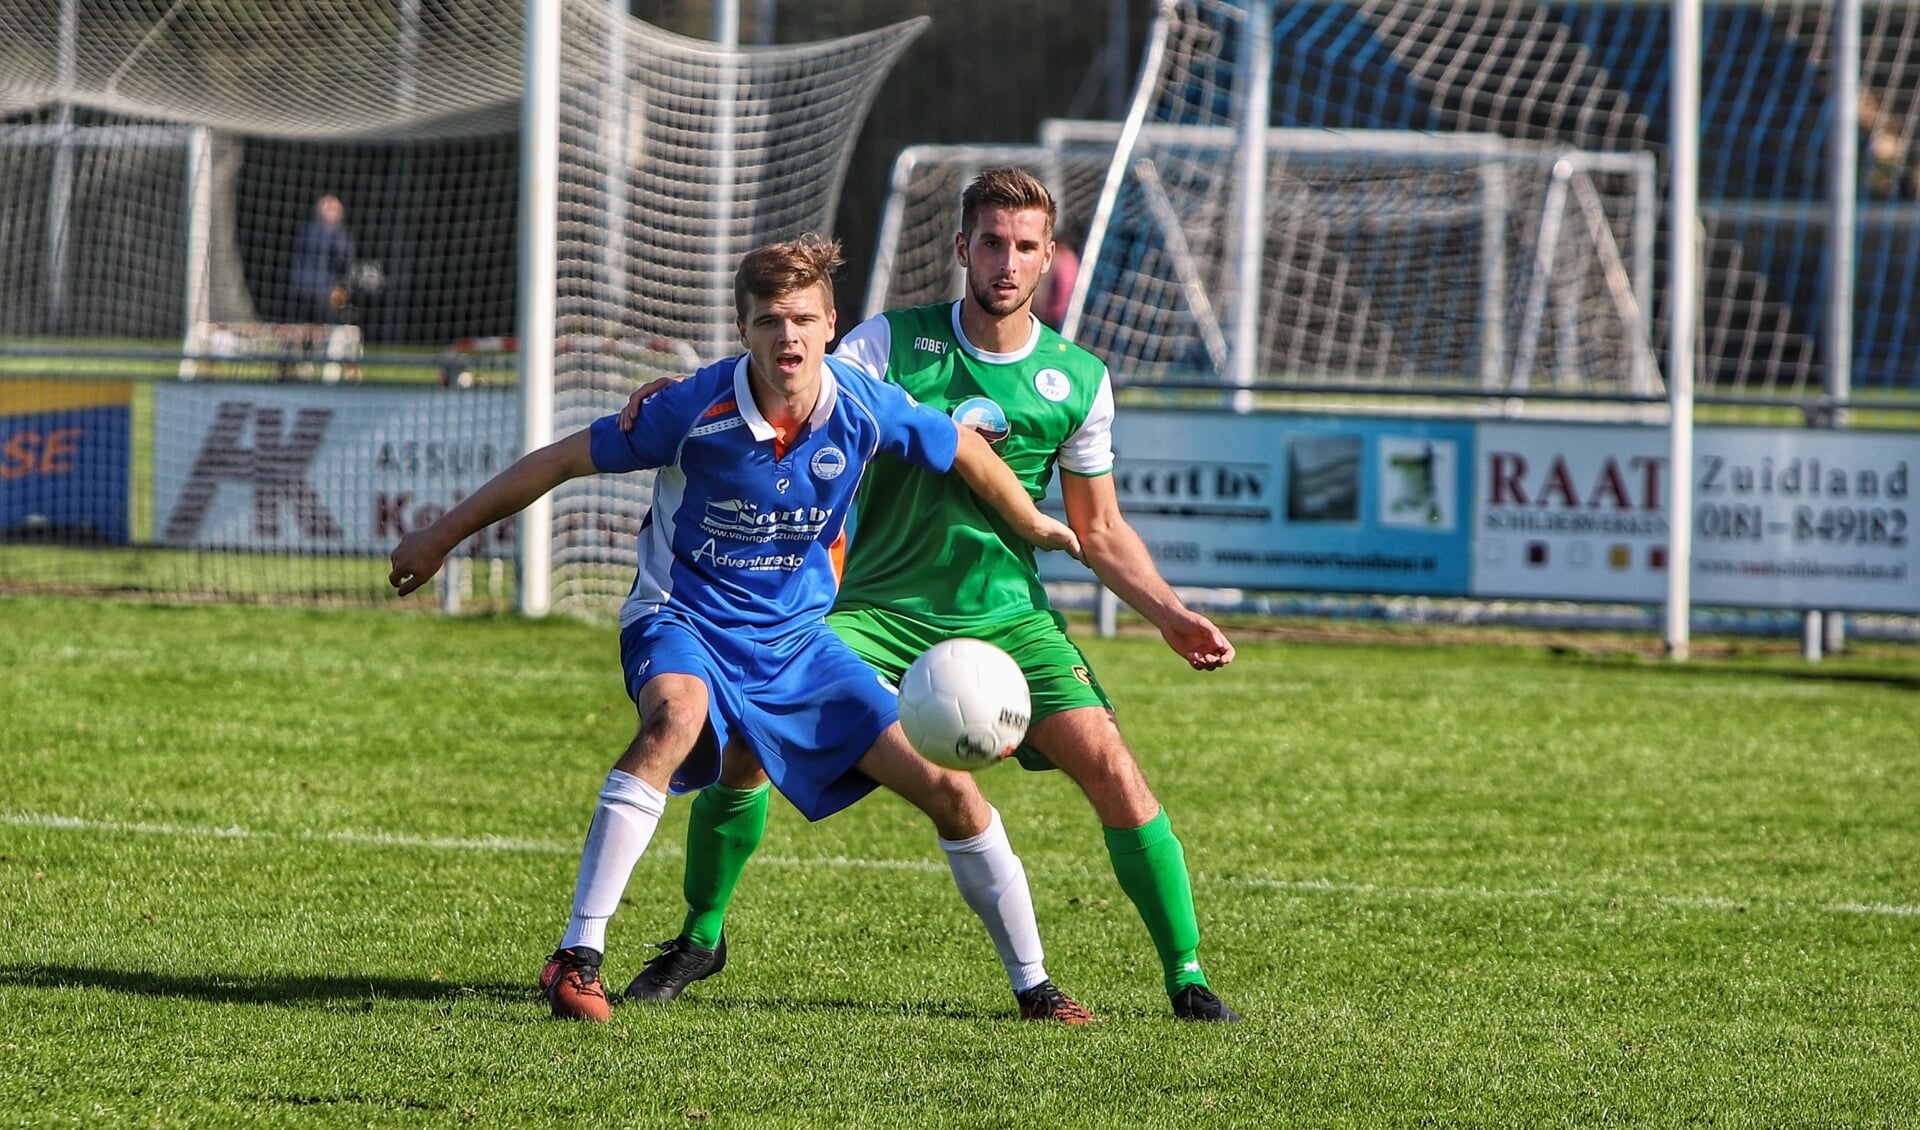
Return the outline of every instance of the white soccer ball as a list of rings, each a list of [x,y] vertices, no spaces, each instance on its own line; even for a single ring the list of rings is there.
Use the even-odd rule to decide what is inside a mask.
[[[901,724],[909,743],[926,759],[942,767],[972,771],[991,765],[1010,755],[1024,738],[1031,712],[1029,689],[1018,664],[1004,651],[979,639],[954,638],[935,645],[912,663],[900,683],[898,704]]]

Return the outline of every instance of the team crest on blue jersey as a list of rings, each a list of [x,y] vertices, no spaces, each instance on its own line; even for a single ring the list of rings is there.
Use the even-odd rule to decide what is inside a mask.
[[[835,446],[828,446],[815,453],[810,460],[810,468],[815,477],[822,480],[831,480],[837,478],[847,469],[848,463],[845,453]]]
[[[1071,392],[1071,381],[1063,371],[1053,368],[1039,370],[1034,379],[1035,388],[1041,396],[1051,402],[1057,403],[1066,400]]]
[[[1009,434],[1008,420],[1004,410],[992,400],[984,397],[971,397],[955,406],[951,414],[956,423],[974,428],[990,443],[997,443]]]

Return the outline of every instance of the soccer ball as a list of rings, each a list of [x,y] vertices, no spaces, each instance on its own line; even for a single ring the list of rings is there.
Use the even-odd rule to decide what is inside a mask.
[[[901,724],[909,742],[924,758],[942,767],[972,771],[991,765],[1010,755],[1024,738],[1031,712],[1028,685],[1017,663],[1004,651],[979,639],[955,638],[934,645],[913,662],[900,683],[898,704]]]

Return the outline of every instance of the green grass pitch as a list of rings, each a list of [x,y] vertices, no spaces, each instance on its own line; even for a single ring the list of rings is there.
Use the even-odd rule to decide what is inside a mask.
[[[580,838],[600,779],[631,731],[611,630],[570,621],[0,598],[0,1125],[685,1127],[1900,1126],[1920,1121],[1920,650],[1876,644],[1814,666],[1759,644],[1680,666],[1629,654],[1412,638],[1359,644],[1243,638],[1238,662],[1212,676],[1190,673],[1153,638],[1082,639],[1187,847],[1213,983],[1248,1022],[1209,1029],[1171,1020],[1146,932],[1112,878],[1090,810],[1064,778],[1000,765],[981,778],[1028,865],[1054,978],[1102,1018],[1087,1030],[1021,1024],[987,940],[951,887],[928,825],[890,796],[810,826],[779,802],[730,922],[730,966],[671,1008],[620,1007],[604,1029],[551,1022],[531,983],[564,923]],[[617,990],[680,921],[681,799],[635,873],[611,934],[608,976]]]

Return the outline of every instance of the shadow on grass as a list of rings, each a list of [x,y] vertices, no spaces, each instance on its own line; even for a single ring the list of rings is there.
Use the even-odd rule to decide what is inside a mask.
[[[697,998],[689,995],[670,1007],[679,1008],[694,1007],[707,1012],[744,1014],[758,1012],[776,1012],[784,1014],[849,1015],[907,1020],[938,1019],[973,1022],[1012,1019],[1018,1010],[1010,1003],[1006,1009],[984,1009],[951,1000],[887,1001],[864,999],[807,999],[775,995],[730,996],[720,1000],[708,995]],[[670,1006],[615,1000],[616,1009],[638,1012]]]
[[[196,999],[217,1003],[250,1004],[324,1008],[355,1006],[367,1008],[380,1001],[452,1003],[476,999],[498,1004],[537,1006],[543,1020],[547,1009],[532,984],[468,984],[419,978],[243,975],[212,972],[201,974],[164,974],[63,964],[38,965],[0,964],[0,986],[52,989],[89,988],[156,998]],[[932,1018],[964,1022],[1012,1021],[1018,1014],[1011,1000],[1006,1008],[983,1007],[950,999],[897,1000],[800,998],[780,994],[687,998],[671,1006],[626,1001],[612,988],[616,1015],[643,1015],[654,1009],[686,1009],[713,1014],[779,1013],[792,1015],[857,1016],[914,1021]]]
[[[1771,664],[1749,664],[1715,658],[1670,663],[1663,660],[1643,659],[1629,666],[1613,659],[1575,653],[1570,650],[1556,650],[1554,654],[1585,662],[1596,670],[1645,670],[1655,664],[1663,664],[1661,670],[1677,678],[1704,677],[1747,679],[1769,679],[1781,681],[1882,686],[1906,692],[1920,692],[1920,669],[1890,669],[1886,666],[1846,667],[1844,658],[1822,663],[1801,662],[1798,666]]]
[[[0,964],[0,986],[14,985],[32,988],[93,988],[144,996],[197,999],[220,1003],[328,1006],[379,1001],[454,1001],[477,997],[501,1003],[526,1003],[537,995],[531,984],[469,984],[420,978],[244,975],[211,972],[202,974],[170,974],[58,964],[38,965]]]
[[[1769,668],[1756,672],[1784,680],[1880,685],[1913,693],[1920,693],[1920,672],[1901,672],[1882,670],[1852,670],[1808,664],[1803,668]]]
[[[142,996],[204,1000],[219,1003],[330,1007],[387,1001],[452,1002],[476,998],[506,1005],[539,1004],[543,1016],[546,1009],[533,984],[473,984],[417,978],[292,975],[242,975],[226,973],[172,974],[60,964],[0,964],[0,986],[52,989],[91,988]],[[904,1019],[940,1018],[961,1021],[985,1021],[1011,1018],[1016,1009],[983,1009],[952,1000],[884,1001],[853,999],[806,999],[777,995],[688,998],[673,1007],[693,1005],[703,1011],[737,1013],[773,1011],[794,1014],[894,1016]],[[638,1014],[664,1006],[621,1001],[614,989],[616,1008]]]

